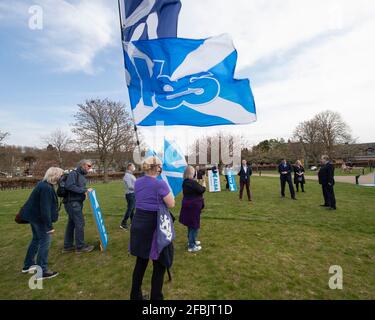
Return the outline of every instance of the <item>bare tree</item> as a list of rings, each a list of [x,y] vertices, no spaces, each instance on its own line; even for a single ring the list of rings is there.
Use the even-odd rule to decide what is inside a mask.
[[[217,164],[220,166],[227,164],[239,165],[241,158],[241,151],[249,143],[243,135],[230,134],[219,131],[209,136],[203,136],[195,140],[188,148],[188,162],[191,164]]]
[[[83,104],[78,104],[79,110],[74,116],[75,121],[72,125],[73,127],[72,131],[76,134],[83,147],[92,148],[98,153],[101,166],[104,173],[104,181],[108,182],[108,168],[112,163],[117,152],[122,151],[133,151],[135,147],[134,131],[132,121],[129,115],[121,103],[105,100],[95,99],[97,100],[88,100]]]
[[[294,132],[294,137],[297,141],[301,143],[306,158],[304,163],[308,164],[309,160],[313,160],[314,164],[318,163],[319,158],[322,153],[324,148],[321,139],[320,134],[320,130],[319,125],[315,118],[314,119],[300,123],[297,127]]]
[[[6,137],[10,135],[9,134],[8,132],[4,132],[0,131],[0,145],[4,139],[5,140]]]
[[[325,111],[315,115],[314,119],[317,123],[319,130],[319,135],[327,153],[332,157],[334,152],[334,147],[339,144],[343,144],[352,142],[352,137],[350,132],[350,128],[343,120],[340,114],[336,112],[330,111]]]
[[[297,141],[302,143],[305,153],[308,158],[312,158],[317,163],[319,157],[322,153],[326,153],[333,157],[338,145],[351,143],[354,141],[350,133],[350,128],[342,119],[339,113],[331,111],[325,111],[318,114],[311,120],[300,123],[294,131],[294,137]]]
[[[56,153],[57,158],[59,163],[59,165],[62,169],[63,165],[63,159],[62,155],[64,151],[68,151],[72,141],[68,133],[65,132],[59,129],[58,129],[54,131],[48,136],[44,137],[44,141],[50,146],[51,146]]]

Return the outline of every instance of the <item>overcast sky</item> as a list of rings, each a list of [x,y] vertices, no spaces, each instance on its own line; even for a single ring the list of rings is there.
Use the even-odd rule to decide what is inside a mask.
[[[252,144],[270,138],[290,138],[295,127],[299,122],[310,119],[317,113],[328,109],[339,112],[352,129],[353,136],[360,142],[375,142],[375,0],[182,0],[178,36],[186,38],[204,38],[224,33],[231,35],[239,56],[236,72],[237,78],[249,78],[257,106],[258,121],[251,125],[225,127],[224,131],[243,134]],[[43,146],[40,138],[57,128],[68,131],[78,104],[89,98],[108,98],[127,103],[117,7],[117,0],[36,0],[14,1],[0,0],[0,130],[11,132],[7,144]],[[31,5],[40,5],[43,10],[43,30],[33,30],[29,28],[30,10]],[[166,133],[177,139],[183,139],[188,131],[174,128]],[[189,136],[212,133],[218,128],[189,130]],[[150,133],[143,129],[139,129],[147,138]]]

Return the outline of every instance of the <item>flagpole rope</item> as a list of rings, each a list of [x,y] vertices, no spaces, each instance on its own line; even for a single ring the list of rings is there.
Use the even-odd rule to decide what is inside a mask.
[[[119,19],[120,25],[121,36],[121,40],[123,51],[125,51],[124,44],[124,36],[123,29],[122,14],[120,0],[118,0]],[[130,107],[133,121],[135,136],[136,134],[136,143],[140,154],[141,156],[140,140],[139,142],[138,129],[135,120],[135,118],[133,110],[130,105]],[[125,76],[125,84],[127,84],[126,77],[126,73]],[[124,68],[125,66],[125,56],[124,58]],[[129,99],[130,102],[130,96],[128,91]]]

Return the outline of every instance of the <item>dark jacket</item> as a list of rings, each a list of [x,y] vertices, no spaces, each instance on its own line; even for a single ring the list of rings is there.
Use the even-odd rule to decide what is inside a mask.
[[[284,178],[291,177],[292,167],[287,161],[285,168],[283,164],[284,163],[280,163],[278,167],[278,170],[280,174],[280,178]],[[286,174],[282,174],[282,172],[283,172],[285,171],[288,173]]]
[[[183,183],[183,197],[181,209],[180,213],[179,222],[188,227],[196,229],[200,229],[200,217],[201,211],[204,206],[203,193],[205,192],[206,188],[202,186],[197,182],[191,179],[185,179]]]
[[[299,173],[299,174],[303,172],[304,174],[305,170],[303,166],[297,167],[299,166],[293,166],[294,172],[294,182],[295,184],[300,183],[305,184],[305,180],[304,175],[299,176],[297,173]],[[298,181],[298,178],[300,178],[300,181]]]
[[[204,169],[199,169],[197,173],[196,171],[196,175],[197,179],[203,179],[203,178],[205,175],[206,174]]]
[[[322,166],[318,172],[319,184],[323,184],[321,185],[326,186],[329,184],[334,185],[334,167],[329,161],[328,163]]]
[[[196,181],[192,179],[185,179],[183,182],[183,197],[186,198],[201,198],[203,194],[206,190],[206,188],[202,186]]]
[[[87,182],[85,177],[86,173],[80,166],[76,170],[72,170],[69,174],[66,181],[65,188],[68,192],[68,196],[64,198],[64,202],[76,201],[83,202],[85,199],[85,193],[87,192],[86,183]]]
[[[56,222],[58,219],[58,199],[55,191],[52,185],[45,181],[40,181],[33,190],[25,204],[23,208],[21,216],[24,220],[35,223],[44,224],[47,228],[48,232],[53,229],[52,223]]]
[[[245,173],[245,171],[242,165],[241,164],[241,168],[238,174],[239,177],[240,175],[240,181],[247,181],[249,180],[251,175],[252,175],[252,170],[251,166],[247,165],[247,169]]]

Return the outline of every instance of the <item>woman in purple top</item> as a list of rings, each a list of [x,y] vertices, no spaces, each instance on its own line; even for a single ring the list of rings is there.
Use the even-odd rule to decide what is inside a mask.
[[[182,224],[188,227],[188,252],[196,252],[201,250],[200,242],[196,240],[197,234],[200,227],[200,219],[201,211],[204,206],[203,193],[205,192],[206,188],[202,186],[196,181],[193,179],[195,170],[192,166],[188,166],[184,172],[183,191],[183,197],[180,215],[179,220]]]
[[[145,175],[137,179],[135,183],[134,189],[136,201],[136,209],[131,226],[130,233],[130,253],[137,257],[132,279],[132,287],[130,297],[133,300],[143,300],[143,297],[141,288],[143,279],[148,263],[152,247],[153,238],[157,223],[157,214],[160,204],[164,203],[169,208],[174,207],[175,203],[173,195],[170,191],[168,185],[162,180],[157,179],[161,172],[162,168],[162,163],[157,157],[147,157],[141,165]],[[163,300],[162,289],[166,268],[160,260],[153,260],[153,271],[151,283],[151,300]]]

